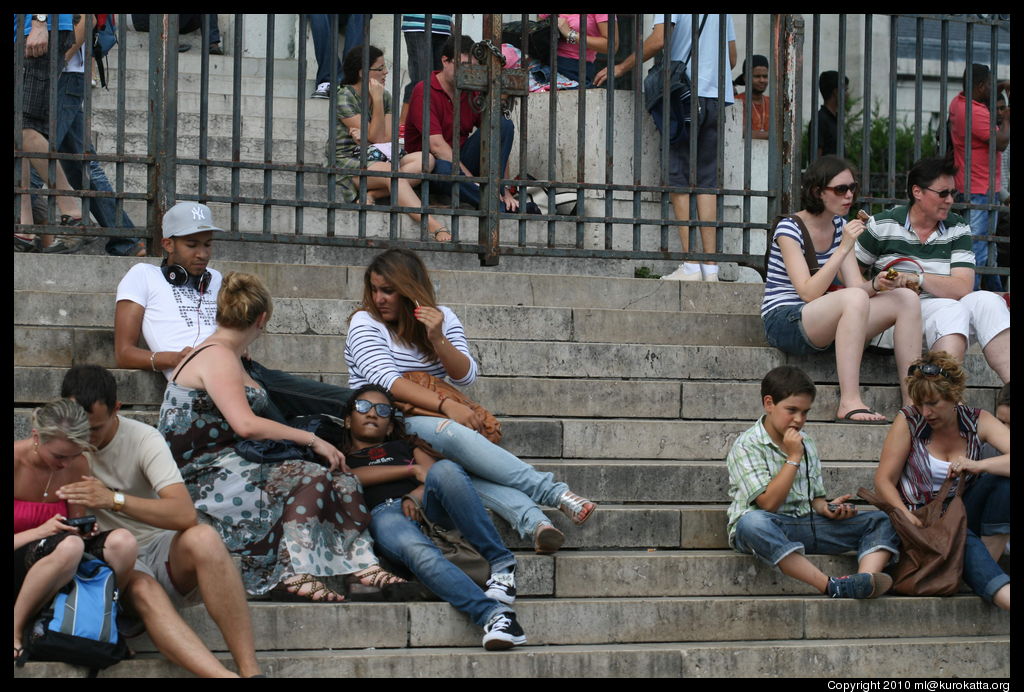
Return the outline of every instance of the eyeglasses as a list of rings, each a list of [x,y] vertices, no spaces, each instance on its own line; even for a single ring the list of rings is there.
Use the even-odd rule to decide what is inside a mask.
[[[925,375],[931,376],[934,375],[940,375],[945,378],[949,379],[949,373],[934,363],[927,363],[923,364],[914,364],[909,367],[908,372],[908,376],[912,376],[914,373],[919,371]]]
[[[838,196],[845,196],[849,192],[857,193],[858,183],[854,182],[853,183],[834,186],[826,186],[824,189],[831,191]]]
[[[944,199],[951,195],[955,196],[957,194],[957,190],[954,188],[938,190],[925,186],[924,189],[929,190],[937,194],[940,198]]]
[[[380,418],[390,418],[395,408],[389,404],[383,403],[373,403],[364,399],[357,399],[354,403],[354,410],[362,414],[367,414],[372,408]]]

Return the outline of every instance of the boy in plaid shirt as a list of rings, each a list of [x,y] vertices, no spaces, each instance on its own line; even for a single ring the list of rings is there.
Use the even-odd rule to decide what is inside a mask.
[[[733,499],[728,511],[730,545],[739,552],[751,554],[834,598],[872,598],[882,595],[892,586],[892,578],[881,572],[892,557],[898,555],[898,539],[886,515],[879,511],[858,513],[846,495],[827,501],[822,481],[820,459],[813,441],[801,431],[816,394],[815,386],[803,371],[793,366],[780,366],[770,371],[762,381],[761,393],[765,416],[737,438],[726,459],[730,481],[730,494]],[[858,574],[832,578],[819,570],[802,553],[839,554],[853,550],[858,551]]]

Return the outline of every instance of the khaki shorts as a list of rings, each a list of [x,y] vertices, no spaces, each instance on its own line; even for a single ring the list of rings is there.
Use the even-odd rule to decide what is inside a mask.
[[[166,530],[160,532],[151,540],[139,545],[135,569],[148,575],[157,580],[167,593],[174,606],[179,609],[187,606],[200,604],[202,599],[198,586],[186,594],[182,594],[173,582],[169,567],[169,555],[172,542],[178,532]]]

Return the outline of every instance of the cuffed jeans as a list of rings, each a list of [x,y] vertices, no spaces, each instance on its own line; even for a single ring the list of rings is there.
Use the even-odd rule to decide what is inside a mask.
[[[478,128],[460,148],[460,159],[473,176],[480,176],[480,164],[481,132]],[[514,126],[512,121],[497,113],[500,125],[500,158],[499,167],[500,175],[504,176],[507,163],[509,159],[514,137]],[[460,182],[460,202],[465,202],[480,208],[480,188],[476,183]],[[461,169],[448,161],[437,159],[433,173],[448,175],[461,175]],[[451,196],[452,183],[440,182],[430,182],[431,190]],[[505,210],[504,204],[499,202],[500,210]]]
[[[871,552],[886,550],[893,554],[893,562],[898,556],[899,540],[886,514],[880,511],[859,512],[851,518],[839,520],[828,519],[815,513],[801,517],[787,516],[761,510],[752,510],[741,516],[736,526],[733,543],[736,550],[753,555],[769,564],[774,565],[793,552],[835,555],[856,549],[859,561]]]
[[[569,489],[565,483],[555,481],[553,474],[540,472],[476,432],[449,419],[426,416],[412,416],[405,419],[406,431],[418,436],[447,458],[457,463],[469,473],[473,485],[483,501],[484,506],[492,510],[504,519],[524,538],[531,538],[538,524],[549,521],[537,504],[557,507],[561,496]]]
[[[985,473],[980,475],[962,495],[967,517],[968,530],[964,556],[963,579],[971,589],[989,603],[997,591],[1010,582],[1010,578],[992,557],[979,536],[1010,534],[1010,478]]]
[[[296,416],[303,415],[326,414],[341,418],[343,414],[343,408],[351,397],[353,390],[343,387],[317,381],[278,370],[271,370],[250,359],[243,359],[243,365],[250,376],[267,391],[269,402],[263,413],[264,417],[283,423]]]
[[[460,569],[446,559],[432,541],[423,534],[419,523],[408,518],[402,513],[401,499],[394,499],[373,507],[370,530],[378,550],[390,560],[399,562],[409,568],[425,587],[482,626],[496,613],[512,611],[510,607],[486,596],[482,589]],[[424,514],[433,522],[445,527],[458,529],[490,564],[492,573],[506,571],[517,564],[512,553],[504,546],[465,471],[451,461],[441,460],[432,466],[426,478],[422,507]]]
[[[58,152],[74,154],[86,153],[96,154],[92,147],[85,148],[84,133],[84,114],[82,108],[85,81],[83,72],[62,72],[58,78],[57,99],[57,114],[52,141]],[[123,211],[119,220],[116,214],[116,200],[109,198],[91,198],[89,202],[89,210],[101,227],[135,227],[129,217]],[[88,163],[90,189],[111,193],[112,188],[100,163],[94,160]],[[80,190],[84,188],[83,167],[80,161],[64,160],[60,163],[73,189]],[[110,238],[105,245],[107,253],[113,255],[133,255],[137,240],[129,238]],[[41,188],[44,184],[33,168],[31,174],[32,187]]]

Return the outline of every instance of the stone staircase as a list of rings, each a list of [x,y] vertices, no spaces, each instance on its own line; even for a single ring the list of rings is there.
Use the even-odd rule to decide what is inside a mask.
[[[251,604],[260,661],[272,677],[424,676],[565,677],[885,676],[970,677],[1010,675],[1010,617],[967,593],[944,599],[889,596],[866,602],[831,600],[728,548],[725,532],[728,482],[724,458],[734,438],[760,415],[758,384],[767,369],[786,362],[804,367],[820,387],[808,428],[823,454],[826,489],[837,495],[870,485],[886,428],[829,422],[838,400],[833,357],[790,358],[764,344],[757,310],[762,288],[751,283],[690,284],[623,278],[629,265],[575,260],[572,274],[555,261],[518,273],[504,261],[497,270],[472,270],[473,259],[449,252],[423,253],[440,298],[461,316],[483,375],[467,392],[500,416],[508,449],[602,505],[586,526],[577,529],[553,509],[548,514],[566,533],[566,546],[555,556],[538,556],[499,519],[499,530],[520,561],[518,613],[530,644],[507,654],[483,651],[478,629],[446,603]],[[93,361],[114,369],[112,325],[116,284],[135,260],[108,257],[16,255],[14,263],[14,434],[26,435],[30,408],[55,396],[66,367]],[[334,382],[347,381],[342,353],[347,317],[360,297],[363,269],[372,251],[276,247],[220,241],[217,269],[250,271],[263,277],[275,298],[274,318],[252,352],[264,364]],[[115,369],[126,415],[154,424],[164,384],[160,374]],[[866,402],[891,415],[899,405],[892,359],[868,354],[862,370]],[[185,673],[162,658],[144,635],[130,642],[140,655],[103,672],[102,676],[180,677]],[[991,410],[999,383],[975,351],[968,354],[969,402]],[[230,660],[219,634],[202,607],[186,609],[185,616],[219,657]],[[14,674],[29,677],[82,675],[84,671],[60,664],[30,664]],[[828,573],[850,572],[856,560],[848,556],[811,556]]]

